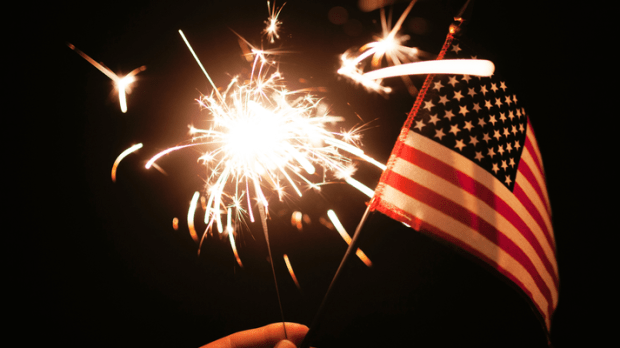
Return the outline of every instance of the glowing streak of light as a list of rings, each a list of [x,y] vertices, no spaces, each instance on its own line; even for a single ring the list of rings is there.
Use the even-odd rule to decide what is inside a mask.
[[[349,246],[352,240],[350,236],[346,231],[333,210],[329,209],[327,213],[332,223],[341,236]],[[362,250],[358,248],[356,254],[360,259],[366,266],[371,267],[372,263],[370,259],[364,254]]]
[[[300,291],[301,289],[301,288],[293,270],[292,266],[286,253],[285,255],[284,253],[283,257],[290,274],[296,286]]]
[[[317,186],[310,176],[315,176],[325,181],[328,172],[339,178],[348,177],[353,162],[345,154],[350,153],[378,165],[358,147],[347,142],[357,139],[352,132],[342,134],[326,130],[327,124],[342,121],[342,117],[330,116],[319,107],[319,100],[304,91],[289,91],[285,87],[280,71],[270,72],[272,63],[266,58],[267,52],[254,49],[254,60],[249,80],[245,80],[235,77],[220,94],[181,31],[178,31],[213,86],[213,93],[203,96],[197,102],[209,111],[209,127],[205,129],[190,127],[191,142],[164,150],[147,162],[146,167],[154,165],[156,160],[170,152],[198,145],[206,150],[200,159],[207,169],[207,201],[205,210],[205,223],[209,226],[215,225],[221,234],[224,229],[221,219],[222,211],[231,206],[239,207],[234,219],[240,219],[245,212],[241,207],[242,195],[247,195],[247,210],[253,222],[252,205],[257,202],[267,210],[269,203],[263,188],[268,188],[271,193],[277,193],[281,200],[286,190],[291,189],[301,196],[302,182],[311,187]],[[321,168],[323,172],[317,173],[316,168]]]
[[[116,159],[113,165],[111,172],[111,178],[113,182],[116,182],[116,174],[118,166],[123,159],[128,155],[134,152],[143,147],[143,143],[139,143],[130,147],[122,152]]]
[[[179,30],[179,32],[183,40],[193,56],[195,60],[213,87],[216,93],[219,95],[219,93],[214,83],[211,79],[210,75],[209,75],[197,56],[189,42],[182,31],[183,30]]]
[[[187,220],[188,222],[188,227],[190,235],[195,242],[198,243],[198,236],[195,229],[194,222],[194,217],[199,197],[200,197],[200,192],[196,191],[193,196],[190,202],[190,206],[188,210]]]
[[[442,60],[419,62],[412,63],[389,67],[372,71],[364,74],[363,76],[372,80],[390,77],[408,75],[431,74],[454,74],[471,75],[487,77],[493,75],[495,67],[491,61],[474,59],[446,59]]]
[[[274,43],[275,41],[274,37],[279,39],[278,30],[281,24],[281,23],[278,19],[279,14],[286,3],[281,6],[276,13],[276,9],[275,0],[273,8],[270,7],[270,1],[267,1],[268,11],[270,15],[267,21],[265,21],[266,27],[263,31],[269,38],[270,43]]]
[[[108,68],[97,62],[87,55],[78,49],[72,44],[68,43],[68,47],[72,49],[86,60],[96,68],[103,73],[112,80],[115,84],[118,90],[119,96],[119,102],[122,113],[127,113],[126,93],[130,90],[130,86],[135,80],[134,76],[140,72],[145,70],[147,66],[142,66],[135,69],[125,76],[121,77],[114,73]]]
[[[365,185],[354,179],[350,177],[346,177],[345,180],[346,182],[366,195],[370,198],[374,197],[374,190],[371,189]]]
[[[238,254],[233,234],[234,234],[234,230],[231,224],[231,208],[228,209],[227,224],[226,229],[228,234],[232,249],[237,262],[242,269],[243,265]]]

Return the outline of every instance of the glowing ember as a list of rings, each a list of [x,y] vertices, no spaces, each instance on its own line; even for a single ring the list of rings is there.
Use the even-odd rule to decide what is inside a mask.
[[[114,73],[108,68],[97,62],[87,55],[78,49],[72,44],[68,43],[68,46],[77,53],[112,80],[115,84],[119,94],[119,101],[121,110],[123,113],[127,113],[126,94],[131,91],[130,85],[135,81],[135,75],[142,71],[146,70],[146,66],[142,66],[135,69],[125,76],[124,77],[120,77]]]
[[[284,254],[283,256],[285,263],[293,280],[297,288],[301,290],[301,288],[293,270],[292,266],[288,257],[287,254]]]
[[[111,178],[113,182],[116,182],[116,174],[118,166],[123,159],[128,155],[134,152],[143,147],[143,143],[139,143],[137,144],[132,146],[124,151],[118,156],[113,165],[111,172]]]

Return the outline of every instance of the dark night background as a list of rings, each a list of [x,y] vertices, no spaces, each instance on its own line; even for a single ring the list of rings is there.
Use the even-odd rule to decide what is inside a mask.
[[[41,200],[24,221],[33,223],[28,236],[37,248],[21,255],[26,270],[18,272],[15,321],[27,345],[57,342],[65,346],[124,347],[197,347],[231,333],[281,320],[260,225],[254,223],[237,238],[244,269],[236,265],[227,239],[209,238],[199,258],[187,230],[186,213],[193,192],[202,189],[203,175],[193,150],[173,153],[158,162],[169,175],[142,166],[153,154],[187,139],[187,124],[199,124],[202,115],[193,98],[211,92],[208,83],[177,32],[182,29],[218,86],[250,68],[242,56],[233,30],[258,47],[268,14],[265,0],[251,1],[216,1],[63,2],[55,5],[40,36],[51,44],[45,54],[51,72],[47,86],[50,101],[31,118],[45,133],[37,151],[44,153],[28,186],[35,186]],[[591,53],[576,52],[575,41],[596,50],[594,21],[587,9],[531,2],[478,0],[466,35],[489,50],[497,67],[529,113],[543,157],[552,207],[560,275],[560,298],[550,337],[554,347],[595,346],[606,336],[600,306],[607,301],[601,292],[607,281],[599,277],[602,258],[594,236],[609,232],[587,222],[596,202],[586,169],[596,162],[582,147],[593,127],[585,120],[598,113],[583,101],[593,100],[586,85],[594,75],[589,69],[569,70],[567,63],[585,62]],[[315,344],[319,347],[413,346],[546,347],[546,336],[527,302],[517,291],[476,262],[447,246],[378,214],[371,216],[361,247],[375,264],[371,269],[354,259]],[[379,11],[360,12],[355,1],[289,1],[281,12],[281,39],[271,46],[264,39],[264,47],[288,51],[280,57],[280,69],[291,88],[326,87],[321,95],[336,115],[346,116],[345,129],[367,121],[362,149],[384,163],[413,101],[397,78],[386,83],[397,90],[387,100],[336,76],[340,53],[369,41],[380,30]],[[351,235],[365,208],[366,197],[346,185],[325,186],[321,196],[310,191],[302,198],[271,204],[270,236],[286,320],[309,325],[346,248],[341,237],[318,222],[333,208]],[[401,30],[412,37],[407,44],[436,54],[440,49],[455,10],[465,1],[419,0]],[[146,65],[128,98],[128,112],[122,115],[110,80],[65,45],[69,42],[116,73]],[[121,162],[116,183],[110,180],[110,169],[119,152],[140,141],[145,147]],[[380,172],[361,162],[356,178],[370,186],[376,185]],[[295,209],[308,214],[312,220],[300,233],[290,225],[290,214]],[[332,24],[327,14],[336,5],[348,10],[348,25]],[[303,290],[298,291],[287,272],[281,256],[287,253]],[[406,7],[407,1],[394,4],[395,20]],[[179,231],[172,230],[172,218],[180,219]],[[421,87],[422,77],[413,80]]]

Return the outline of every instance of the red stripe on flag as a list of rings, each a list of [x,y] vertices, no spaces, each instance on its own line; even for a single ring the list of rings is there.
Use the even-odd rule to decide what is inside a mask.
[[[557,277],[551,262],[544,251],[539,241],[525,222],[511,206],[485,186],[468,175],[450,166],[419,150],[403,144],[400,155],[400,158],[407,161],[448,181],[480,199],[502,216],[515,227],[533,248],[542,261],[545,268],[552,277],[557,288],[558,284]],[[549,243],[548,232],[544,223],[539,214],[537,218],[533,215],[535,221],[543,232]],[[399,174],[391,172],[383,182],[397,182],[389,176]],[[396,188],[400,190],[399,186],[389,185]]]
[[[399,175],[398,173],[392,172],[384,183],[389,186],[394,187],[406,195],[432,207],[449,215],[456,220],[478,232],[512,257],[523,266],[532,277],[536,285],[547,300],[552,303],[552,296],[549,288],[530,259],[513,241],[486,221],[479,216],[449,199],[438,194],[434,191],[419,184],[406,177]],[[457,246],[462,247],[465,245],[462,241],[453,241]]]

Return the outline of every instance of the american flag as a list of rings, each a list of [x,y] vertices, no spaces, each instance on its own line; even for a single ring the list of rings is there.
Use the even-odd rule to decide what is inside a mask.
[[[396,143],[371,203],[370,209],[379,211],[420,231],[439,237],[480,258],[513,282],[531,299],[549,330],[551,317],[558,300],[558,272],[550,206],[541,157],[528,115],[515,95],[510,92],[505,81],[496,75],[481,78],[463,75],[428,75]],[[475,58],[464,42],[450,34],[438,58]]]

